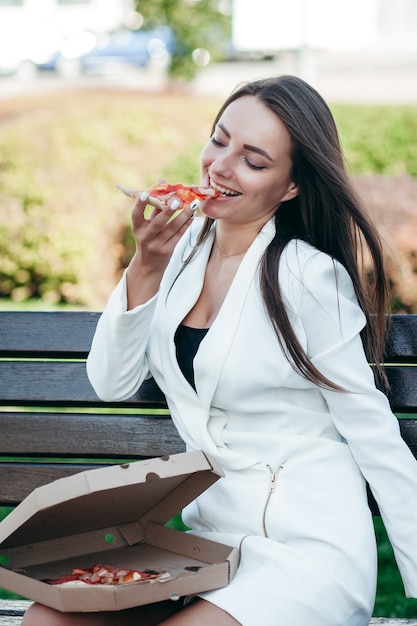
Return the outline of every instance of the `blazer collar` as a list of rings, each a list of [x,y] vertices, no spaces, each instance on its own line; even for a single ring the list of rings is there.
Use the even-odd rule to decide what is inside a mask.
[[[276,228],[268,222],[263,228],[250,247],[241,262],[227,294],[218,314],[205,338],[202,342],[194,362],[195,370],[195,382],[198,395],[203,405],[209,407],[216,389],[224,363],[234,339],[250,288],[254,281],[258,280],[258,273],[259,265],[265,249],[271,240]]]
[[[273,219],[266,223],[244,256],[220,310],[209,331],[202,342],[194,362],[196,391],[200,403],[208,410],[211,404],[224,362],[230,349],[251,284],[257,279],[257,272],[262,255],[275,234],[275,224]],[[187,386],[190,394],[195,397],[195,393],[182,376],[176,358],[174,342],[174,335],[179,325],[198,299],[203,285],[205,270],[214,240],[214,227],[208,238],[193,260],[175,282],[166,300],[165,328],[167,332],[166,338],[169,348],[169,364],[171,372],[176,372],[178,377],[175,383],[184,392],[183,384]]]

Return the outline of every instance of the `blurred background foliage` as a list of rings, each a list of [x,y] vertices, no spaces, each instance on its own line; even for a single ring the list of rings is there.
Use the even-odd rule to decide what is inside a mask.
[[[124,255],[122,244],[130,219],[131,201],[114,188],[117,182],[140,189],[154,183],[161,176],[170,175],[189,183],[198,177],[198,153],[208,134],[208,121],[217,105],[205,100],[195,101],[184,96],[166,95],[158,97],[105,93],[58,94],[41,100],[28,101],[28,111],[9,117],[0,124],[0,200],[2,208],[2,219],[0,225],[0,296],[18,302],[29,298],[42,299],[45,304],[67,303],[97,307],[102,306]],[[190,161],[194,161],[194,171],[189,169]]]
[[[169,77],[173,80],[189,80],[195,76],[198,71],[200,65],[205,65],[209,58],[213,61],[221,60],[225,55],[224,42],[230,41],[231,23],[230,18],[231,2],[227,0],[191,0],[187,2],[183,0],[137,0],[136,7],[144,19],[144,26],[149,29],[168,24],[172,29],[179,44],[178,49],[174,52],[167,70]]]
[[[61,304],[100,310],[133,252],[130,230],[131,201],[114,188],[117,183],[141,189],[163,177],[170,181],[199,182],[199,153],[208,138],[212,120],[221,101],[216,98],[189,96],[185,89],[155,95],[102,90],[53,94],[0,103],[0,199],[2,210],[0,226],[0,300],[12,305],[29,300],[42,306]],[[414,145],[417,132],[417,109],[411,106],[337,106],[332,107],[340,131],[349,169],[357,186],[386,240],[395,311],[417,312],[417,152]]]
[[[178,91],[167,94],[140,94],[110,91],[103,92],[84,91],[33,97],[24,104],[4,101],[0,106],[0,199],[2,210],[0,229],[0,298],[13,304],[31,300],[45,306],[60,304],[101,309],[133,250],[130,234],[130,201],[114,188],[117,182],[140,189],[154,183],[159,177],[186,183],[199,182],[199,153],[208,138],[212,120],[220,102],[217,98],[191,97],[186,92]],[[349,169],[356,183],[387,242],[390,275],[394,293],[393,304],[396,311],[417,312],[417,261],[416,254],[417,152],[414,145],[417,132],[417,109],[411,106],[338,106],[332,107],[340,131]]]

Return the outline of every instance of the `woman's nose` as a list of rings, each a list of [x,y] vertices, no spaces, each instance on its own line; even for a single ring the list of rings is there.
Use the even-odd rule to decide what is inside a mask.
[[[220,174],[224,177],[230,176],[232,169],[232,161],[230,156],[226,153],[221,153],[223,154],[217,156],[212,162],[210,168],[212,172],[216,174]]]

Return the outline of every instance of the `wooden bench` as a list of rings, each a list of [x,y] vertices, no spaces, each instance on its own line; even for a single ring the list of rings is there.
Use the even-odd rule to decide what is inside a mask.
[[[0,312],[0,506],[15,506],[37,486],[88,468],[112,462],[124,462],[183,451],[184,447],[170,419],[164,397],[153,381],[146,382],[132,399],[119,403],[103,403],[97,398],[86,377],[85,362],[99,314],[86,312]],[[397,414],[417,413],[417,315],[394,315],[387,355],[387,370],[392,386],[390,400],[393,409]],[[0,604],[0,626],[19,624],[28,602],[14,600],[2,600]],[[402,435],[417,458],[417,417],[411,415],[400,421]],[[417,625],[417,620],[375,619],[370,624],[377,625]]]

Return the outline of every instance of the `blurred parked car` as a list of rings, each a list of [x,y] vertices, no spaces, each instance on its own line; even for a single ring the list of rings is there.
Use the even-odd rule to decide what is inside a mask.
[[[176,43],[173,31],[166,25],[153,30],[122,30],[110,33],[100,34],[85,32],[72,37],[63,42],[59,50],[37,64],[38,69],[44,71],[53,71],[65,76],[75,76],[81,74],[102,74],[119,71],[127,67],[143,68],[152,62],[165,67],[175,49]]]

